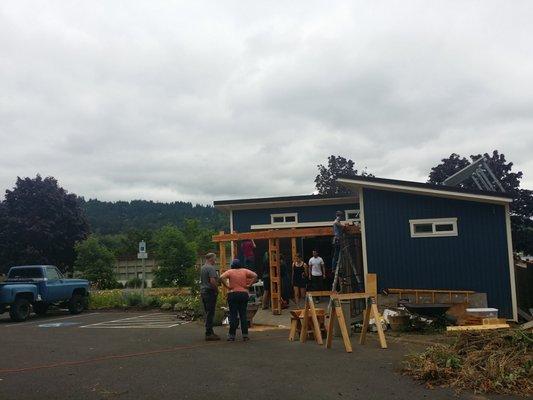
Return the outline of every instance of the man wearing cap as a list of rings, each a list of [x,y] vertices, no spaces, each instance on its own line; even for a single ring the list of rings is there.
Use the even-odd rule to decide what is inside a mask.
[[[216,256],[214,253],[209,253],[205,255],[205,263],[201,268],[201,282],[200,287],[201,297],[205,312],[205,341],[213,341],[220,340],[220,337],[213,332],[213,321],[216,309],[216,305],[218,293],[218,275],[215,268]]]

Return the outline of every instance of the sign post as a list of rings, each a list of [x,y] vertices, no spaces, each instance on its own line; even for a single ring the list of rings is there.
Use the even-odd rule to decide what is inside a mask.
[[[141,260],[142,266],[142,273],[141,292],[142,300],[144,303],[144,286],[146,281],[145,270],[145,261],[148,257],[148,253],[146,251],[146,244],[144,240],[142,240],[139,244],[139,251],[137,257]]]

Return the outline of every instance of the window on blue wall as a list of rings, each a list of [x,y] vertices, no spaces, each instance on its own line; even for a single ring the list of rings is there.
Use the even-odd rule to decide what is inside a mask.
[[[431,237],[454,236],[458,236],[457,223],[457,218],[438,218],[434,219],[425,219],[409,220],[410,226],[411,237],[415,238],[420,237]]]
[[[293,224],[298,223],[298,214],[296,213],[284,213],[282,214],[271,214],[271,224]]]
[[[345,220],[348,222],[352,222],[359,221],[360,219],[360,210],[356,210],[354,209],[352,210],[345,210]]]

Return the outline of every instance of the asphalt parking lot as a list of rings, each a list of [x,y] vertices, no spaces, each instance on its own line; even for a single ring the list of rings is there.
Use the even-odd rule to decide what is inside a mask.
[[[443,389],[429,390],[396,372],[403,354],[421,346],[389,339],[389,350],[380,349],[372,336],[365,346],[358,345],[354,337],[354,353],[345,353],[340,340],[335,340],[332,350],[327,350],[311,341],[305,344],[287,341],[288,331],[276,329],[251,332],[251,342],[204,342],[203,329],[199,321],[180,325],[172,314],[131,312],[125,313],[112,312],[86,313],[74,316],[61,312],[50,315],[15,324],[4,317],[0,322],[2,349],[0,360],[0,399],[211,399],[422,399],[457,399],[452,391]],[[464,394],[458,398],[475,398],[470,394]],[[219,328],[217,333],[224,334],[226,329]]]

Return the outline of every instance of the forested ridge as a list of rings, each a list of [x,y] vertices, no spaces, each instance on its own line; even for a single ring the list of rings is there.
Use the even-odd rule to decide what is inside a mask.
[[[203,227],[215,230],[228,230],[229,224],[228,216],[209,205],[194,204],[180,201],[169,203],[158,202],[143,200],[109,202],[95,199],[81,200],[81,205],[87,216],[92,232],[100,234],[116,234],[129,231],[133,229],[140,230],[154,230],[169,225],[183,226],[186,219],[196,219]]]

